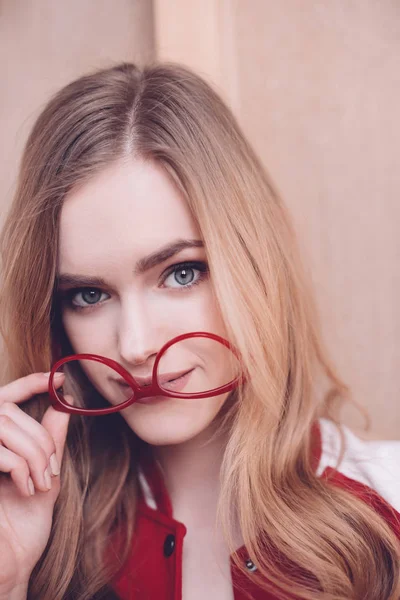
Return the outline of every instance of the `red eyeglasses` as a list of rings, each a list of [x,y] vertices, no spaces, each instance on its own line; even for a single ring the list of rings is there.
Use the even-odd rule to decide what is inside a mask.
[[[166,343],[157,354],[151,374],[138,374],[134,377],[116,361],[105,357],[93,354],[78,354],[68,356],[57,361],[52,367],[49,379],[49,389],[50,401],[56,410],[79,415],[103,415],[121,411],[136,402],[146,403],[146,399],[157,397],[197,399],[215,396],[231,391],[244,381],[243,370],[238,352],[231,343],[218,335],[206,332],[194,332],[175,337]],[[56,387],[54,379],[57,373],[62,373],[66,376],[62,387]],[[69,403],[65,396],[71,395],[75,404]],[[110,405],[104,407],[105,399]]]

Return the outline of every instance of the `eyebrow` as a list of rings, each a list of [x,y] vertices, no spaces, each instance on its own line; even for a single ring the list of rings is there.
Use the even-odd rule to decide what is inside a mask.
[[[134,275],[140,275],[171,258],[185,249],[190,248],[204,248],[204,244],[202,240],[188,239],[179,239],[165,246],[143,258],[139,259],[134,268]],[[91,286],[95,287],[108,285],[103,278],[95,277],[89,277],[84,275],[64,273],[56,276],[56,282],[57,287],[62,285]]]

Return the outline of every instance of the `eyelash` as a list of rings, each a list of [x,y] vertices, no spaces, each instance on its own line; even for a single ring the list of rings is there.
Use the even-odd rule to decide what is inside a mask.
[[[207,263],[200,261],[193,261],[189,262],[184,262],[172,265],[162,274],[161,279],[163,284],[169,276],[175,272],[186,269],[192,269],[200,272],[197,280],[173,289],[185,292],[189,290],[193,287],[201,283],[208,275],[209,271]],[[101,288],[89,287],[77,287],[61,292],[62,299],[67,305],[70,310],[78,312],[81,311],[87,311],[95,308],[104,301],[100,301],[91,305],[84,306],[80,306],[73,303],[74,297],[78,294],[89,290],[102,292]]]

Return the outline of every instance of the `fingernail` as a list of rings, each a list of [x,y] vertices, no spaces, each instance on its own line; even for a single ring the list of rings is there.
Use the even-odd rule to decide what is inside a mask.
[[[29,475],[28,480],[28,487],[30,495],[32,495],[32,497],[35,493],[35,490],[32,478]]]
[[[46,469],[44,472],[44,478],[45,484],[48,490],[50,490],[52,486],[50,474],[48,468],[46,468]]]
[[[60,469],[58,461],[56,455],[53,453],[50,458],[50,466],[53,477],[60,474]]]

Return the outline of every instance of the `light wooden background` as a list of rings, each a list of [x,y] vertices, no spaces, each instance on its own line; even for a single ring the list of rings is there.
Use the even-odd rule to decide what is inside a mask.
[[[352,389],[354,397],[369,410],[373,423],[372,437],[400,439],[400,114],[400,3],[396,0],[279,0],[71,0],[62,3],[51,0],[0,0],[0,119],[2,138],[0,149],[0,223],[7,209],[13,192],[19,157],[27,133],[49,94],[81,73],[126,59],[142,64],[153,59],[179,61],[193,68],[213,83],[231,106],[289,205],[314,282],[324,324],[324,335],[339,370]],[[354,411],[346,411],[345,420],[356,429],[363,423]]]

